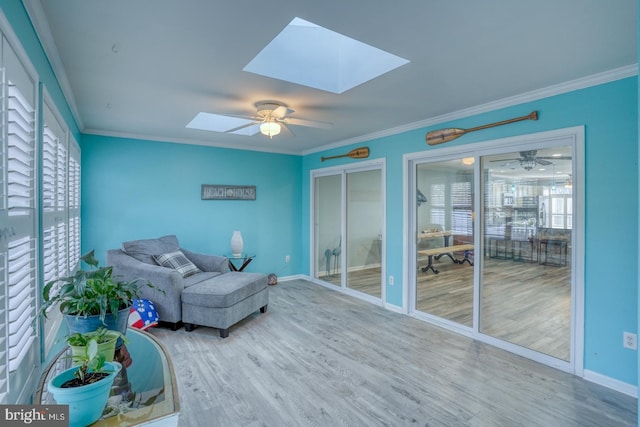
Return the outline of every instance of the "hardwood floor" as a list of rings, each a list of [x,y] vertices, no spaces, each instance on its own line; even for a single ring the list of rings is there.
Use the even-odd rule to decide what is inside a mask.
[[[182,411],[180,426],[400,426],[636,426],[636,399],[490,346],[306,281],[283,281],[270,288],[269,311],[263,315],[258,312],[231,328],[229,337],[221,340],[216,329],[200,327],[190,333],[157,328],[151,330],[165,345],[172,358],[177,379]]]
[[[567,361],[570,357],[571,315],[571,267],[569,263],[563,266],[555,266],[486,257],[484,261],[481,300],[481,333]],[[473,327],[473,267],[468,264],[456,264],[446,257],[432,261],[439,273],[417,270],[416,309],[469,327]],[[376,297],[381,298],[381,278],[380,267],[349,272],[348,288]],[[338,272],[329,277],[320,278],[339,287],[341,276]],[[426,259],[419,262],[420,268],[427,264]]]

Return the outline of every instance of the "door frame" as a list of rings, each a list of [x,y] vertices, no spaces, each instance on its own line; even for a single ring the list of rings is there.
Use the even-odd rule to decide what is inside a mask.
[[[585,230],[584,187],[584,125],[562,129],[517,136],[452,147],[437,148],[403,155],[403,256],[405,268],[403,274],[403,303],[402,312],[411,316],[544,364],[580,376],[584,376],[584,234]],[[482,203],[480,157],[490,155],[529,149],[533,145],[544,148],[559,145],[572,145],[574,155],[572,160],[573,180],[573,210],[571,278],[572,290],[571,299],[571,347],[570,358],[568,362],[479,333],[480,267],[481,263],[476,262],[474,268],[474,322],[471,328],[419,312],[414,309],[415,305],[416,262],[415,221],[416,189],[415,172],[417,163],[433,162],[465,157],[474,157],[474,206],[476,210],[483,209]],[[484,253],[483,233],[481,229],[482,221],[475,221],[474,238],[478,253]]]

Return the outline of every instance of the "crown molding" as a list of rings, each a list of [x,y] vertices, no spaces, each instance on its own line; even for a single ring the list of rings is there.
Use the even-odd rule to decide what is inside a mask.
[[[456,120],[475,115],[542,99],[619,80],[638,75],[638,63],[603,72],[514,96],[445,114],[420,121],[361,136],[335,142],[302,152],[305,155],[380,138]]]
[[[205,140],[201,140],[182,138],[161,137],[154,135],[137,134],[121,132],[107,131],[89,128],[81,132],[86,135],[91,135],[120,138],[125,139],[132,139],[144,141],[150,141],[181,144],[205,146],[210,147],[249,151],[262,152],[301,156],[301,152],[296,151],[269,148],[264,146],[240,145],[236,143],[222,143]]]
[[[72,89],[63,65],[49,25],[42,7],[40,0],[22,0],[23,4],[31,21],[38,38],[60,87],[78,128],[83,132],[84,124],[76,104]]]

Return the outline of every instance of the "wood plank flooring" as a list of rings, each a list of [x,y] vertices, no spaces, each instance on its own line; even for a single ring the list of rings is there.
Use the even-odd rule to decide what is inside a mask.
[[[570,357],[571,311],[571,265],[554,266],[503,259],[485,257],[483,273],[483,289],[481,293],[481,332],[488,335],[567,361]],[[416,310],[456,322],[469,327],[473,327],[473,267],[467,264],[454,264],[447,256],[433,262],[439,273],[417,271]],[[381,298],[381,278],[380,267],[349,272],[348,288],[376,297]],[[340,287],[340,273],[321,279]],[[419,262],[421,268],[428,262],[424,259]]]
[[[270,288],[269,311],[263,315],[258,312],[231,328],[228,339],[220,339],[216,329],[200,327],[191,332],[155,328],[150,331],[163,342],[172,358],[177,379],[182,411],[180,426],[524,426],[636,426],[636,399],[490,346],[306,281],[284,281]]]

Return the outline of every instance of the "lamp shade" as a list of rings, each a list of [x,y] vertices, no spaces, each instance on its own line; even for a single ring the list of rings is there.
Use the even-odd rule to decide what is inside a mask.
[[[281,127],[279,123],[275,122],[272,120],[268,120],[260,125],[260,132],[265,135],[270,137],[271,138],[276,135],[278,135],[281,131]]]

